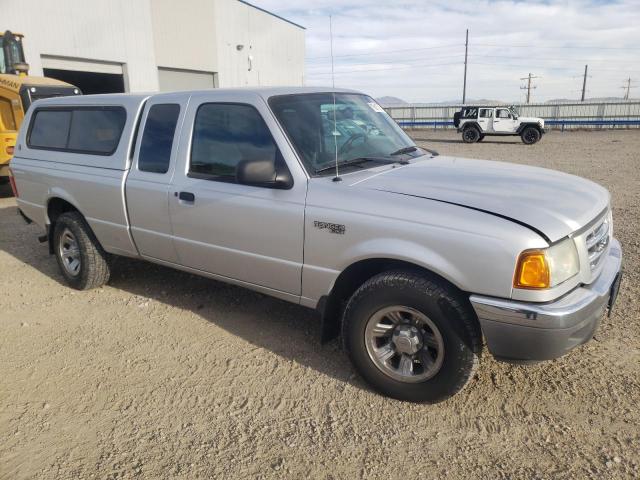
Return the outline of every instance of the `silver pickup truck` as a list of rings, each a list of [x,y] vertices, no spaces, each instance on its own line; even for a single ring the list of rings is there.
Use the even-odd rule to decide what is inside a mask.
[[[360,375],[378,391],[403,400],[437,402],[459,392],[473,375],[484,344],[494,356],[514,363],[555,359],[591,338],[603,314],[612,307],[620,281],[622,248],[613,235],[609,192],[595,183],[555,171],[505,163],[438,156],[417,146],[369,96],[350,90],[306,88],[268,88],[217,90],[149,95],[110,95],[52,99],[35,102],[22,125],[11,167],[19,210],[26,219],[39,224],[67,282],[78,290],[98,287],[108,282],[114,255],[138,258],[253,289],[319,311],[323,341],[341,334],[345,348]]]

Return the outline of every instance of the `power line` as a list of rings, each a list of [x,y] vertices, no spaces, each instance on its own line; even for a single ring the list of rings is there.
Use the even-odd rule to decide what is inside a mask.
[[[507,68],[534,68],[552,70],[570,70],[575,69],[575,66],[571,66],[555,67],[540,65],[533,65],[501,63],[479,62],[470,62],[470,64],[479,65],[484,65],[499,66]],[[613,69],[598,68],[599,71],[614,71],[619,72],[621,68]],[[627,70],[630,72],[640,72],[640,70]]]
[[[421,65],[405,65],[396,67],[377,69],[362,69],[348,70],[336,71],[335,74],[336,75],[348,73],[373,72],[386,72],[395,71],[399,69],[412,68],[423,68],[445,66],[455,65],[462,66],[462,62],[452,62],[448,63],[427,64]],[[331,75],[331,72],[310,72],[310,75]]]
[[[565,61],[569,59],[575,61],[588,61],[592,63],[623,64],[628,65],[629,61],[625,60],[613,61],[608,59],[604,60],[595,60],[591,58],[590,59],[578,58],[569,55],[563,58],[553,57],[536,57],[526,56],[527,60]],[[477,58],[475,57],[488,58],[498,58],[517,59],[521,59],[524,57],[516,55],[493,55],[475,54],[471,54],[470,57]]]
[[[557,46],[523,45],[493,44],[487,44],[479,43],[474,46],[500,48],[540,48],[563,49],[583,49],[606,50],[640,50],[640,47],[608,47],[582,46],[555,45]],[[427,47],[420,47],[405,49],[390,50],[374,52],[358,53],[339,55],[334,56],[334,58],[344,58],[362,56],[380,55],[394,53],[419,51],[450,48],[463,46],[456,42],[455,44],[446,44]],[[309,57],[305,60],[330,59],[330,56],[319,56],[317,57]]]
[[[455,47],[459,47],[461,44],[450,44],[448,45],[443,45],[428,47],[413,48],[409,49],[391,50],[375,52],[338,55],[334,56],[334,58],[343,58],[359,56],[364,56],[379,55],[383,54],[404,52],[429,50],[447,48]],[[321,56],[319,57],[310,57],[306,60],[326,59],[331,57],[329,56]]]
[[[571,60],[580,61],[571,57],[554,59],[555,60],[565,62],[564,66],[520,64],[515,64],[508,62],[488,62],[474,61],[475,58],[493,56],[468,54],[469,60],[467,64],[499,66],[507,68],[532,68],[552,70],[568,70],[577,69],[579,64],[568,64],[566,60]],[[443,55],[420,57],[415,57],[408,59],[395,59],[391,61],[384,60],[372,62],[360,63],[352,63],[344,62],[340,65],[352,67],[360,67],[382,65],[395,65],[428,60],[438,60],[459,58],[462,65],[464,60],[462,52],[454,55]],[[314,69],[322,69],[329,68],[329,64],[306,65],[307,70]],[[619,73],[622,68],[608,68],[595,66],[597,71],[610,71]],[[530,57],[531,60],[545,60],[542,58]],[[626,70],[631,73],[640,72],[640,70]],[[503,57],[507,58],[522,59],[522,57]],[[620,62],[620,64],[628,65],[630,62]],[[605,63],[605,60],[601,62],[595,61],[595,63]],[[606,62],[613,64],[618,62]],[[590,64],[594,62],[588,60]],[[582,78],[582,73],[578,75]]]
[[[459,53],[454,55],[435,56],[423,57],[418,57],[404,60],[400,59],[395,59],[392,61],[375,61],[364,63],[355,63],[343,62],[338,65],[352,67],[369,66],[382,65],[394,65],[403,64],[416,61],[449,59],[458,58],[462,65],[463,58],[463,54]],[[310,65],[305,68],[309,69],[324,69],[329,66],[326,64],[316,64],[314,65]]]
[[[497,47],[501,48],[505,47],[514,48],[541,48],[564,49],[587,49],[610,50],[640,50],[640,47],[607,47],[585,46],[556,45],[555,46],[547,45],[549,46],[533,45],[519,45],[497,44],[475,44],[476,46],[489,47]]]

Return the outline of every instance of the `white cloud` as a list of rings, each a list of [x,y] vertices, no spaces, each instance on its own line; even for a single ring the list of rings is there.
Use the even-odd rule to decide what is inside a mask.
[[[636,0],[604,1],[550,1],[540,2],[507,0],[451,1],[411,0],[381,3],[375,0],[318,0],[307,4],[292,0],[255,0],[256,4],[306,27],[307,59],[306,80],[309,85],[331,85],[328,16],[332,14],[333,20],[336,85],[363,90],[375,96],[392,95],[411,101],[430,101],[461,100],[465,28],[470,30],[468,85],[467,98],[485,98],[515,100],[522,99],[520,78],[531,72],[540,77],[533,95],[534,101],[554,98],[579,98],[584,64],[589,63],[588,97],[620,96],[623,80],[629,76],[640,79],[640,3]]]

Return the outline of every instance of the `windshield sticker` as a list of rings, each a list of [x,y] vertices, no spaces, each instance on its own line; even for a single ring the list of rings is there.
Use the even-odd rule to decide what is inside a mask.
[[[384,109],[381,106],[374,102],[367,102],[370,107],[375,111],[379,113],[385,113]]]

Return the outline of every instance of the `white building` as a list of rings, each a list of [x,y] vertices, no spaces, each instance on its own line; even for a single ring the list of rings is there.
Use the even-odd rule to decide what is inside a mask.
[[[81,88],[84,93],[163,91],[221,87],[287,85],[303,85],[305,32],[303,27],[241,0],[1,0],[0,29],[24,34],[24,48],[31,75],[44,75],[64,80]]]

